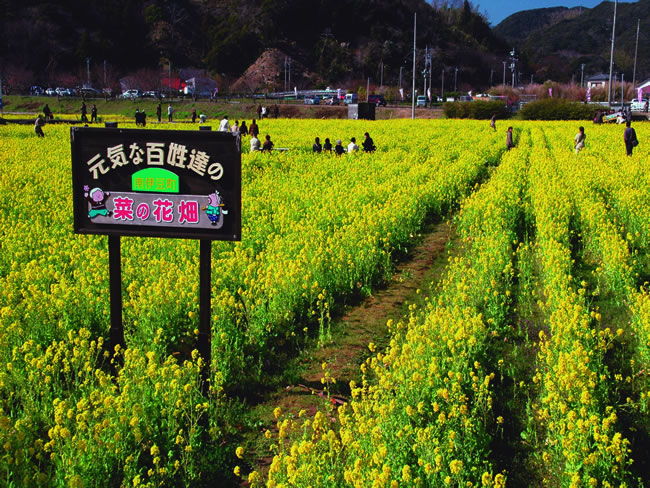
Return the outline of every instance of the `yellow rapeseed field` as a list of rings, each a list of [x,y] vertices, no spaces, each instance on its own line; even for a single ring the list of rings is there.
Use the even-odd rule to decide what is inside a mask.
[[[284,487],[521,486],[522,480],[537,486],[635,486],[649,480],[644,459],[649,423],[650,294],[648,290],[650,229],[649,129],[640,123],[636,128],[641,144],[626,158],[621,127],[587,126],[586,148],[576,155],[572,145],[577,123],[513,122],[518,147],[505,152],[505,123],[496,134],[484,121],[338,121],[274,120],[261,123],[261,131],[288,152],[242,154],[242,241],[212,243],[212,366],[207,394],[201,382],[202,359],[194,349],[198,330],[198,242],[190,240],[122,238],[123,296],[127,348],[112,356],[105,346],[109,329],[107,237],[73,234],[69,127],[45,125],[46,138],[38,139],[30,126],[0,125],[0,484],[10,486],[219,486],[247,480],[254,486]],[[366,293],[391,273],[393,252],[408,247],[429,217],[453,215],[462,251],[449,261],[444,276],[423,307],[411,307],[408,317],[389,325],[390,342],[384,350],[370,344],[370,357],[361,366],[363,381],[350,385],[351,397],[330,422],[328,412],[292,417],[277,411],[277,433],[266,433],[275,455],[268,472],[257,472],[234,435],[231,391],[260,380],[277,347],[299,347],[308,328],[324,342],[330,340],[331,309],[353,294]],[[337,156],[311,152],[313,137],[361,141],[368,130],[378,151]],[[517,461],[508,463],[499,449],[507,447]]]

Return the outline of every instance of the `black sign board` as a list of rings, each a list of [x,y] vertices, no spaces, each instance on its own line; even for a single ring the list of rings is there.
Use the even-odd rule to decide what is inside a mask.
[[[200,131],[122,129],[73,127],[71,131],[73,183],[74,230],[78,233],[126,236],[168,237],[216,240],[241,240],[241,154],[235,137],[228,133]]]

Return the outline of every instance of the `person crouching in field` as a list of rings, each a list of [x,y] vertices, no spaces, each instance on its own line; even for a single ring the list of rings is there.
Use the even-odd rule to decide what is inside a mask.
[[[580,126],[579,128],[579,132],[575,137],[575,154],[578,154],[585,146],[585,142],[586,136],[584,131],[584,127]]]
[[[34,128],[35,134],[39,137],[44,137],[44,133],[42,129],[42,127],[45,123],[43,116],[39,114],[35,121]]]

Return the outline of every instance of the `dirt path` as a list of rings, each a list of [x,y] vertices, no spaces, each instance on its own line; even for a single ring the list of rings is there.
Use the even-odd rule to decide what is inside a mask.
[[[280,407],[283,413],[297,415],[300,410],[306,410],[309,415],[314,415],[319,408],[327,407],[328,401],[320,381],[323,376],[322,362],[326,362],[330,373],[336,380],[336,384],[330,387],[335,403],[346,402],[349,392],[349,381],[360,380],[359,366],[370,354],[368,344],[373,341],[379,349],[386,345],[389,339],[386,324],[389,319],[398,320],[407,312],[407,304],[421,300],[418,289],[426,289],[440,277],[447,262],[447,246],[455,237],[454,227],[447,221],[431,225],[422,231],[420,241],[397,266],[391,280],[383,287],[357,305],[348,309],[332,326],[334,336],[330,344],[312,351],[300,361],[298,381],[273,391],[260,403],[253,408],[252,417],[256,419],[259,430],[250,433],[247,451],[257,459],[255,469],[264,473],[272,460],[262,434],[266,430],[276,430],[273,409]]]

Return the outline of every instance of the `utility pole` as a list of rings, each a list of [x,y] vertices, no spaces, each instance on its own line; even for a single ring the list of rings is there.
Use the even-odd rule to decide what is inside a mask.
[[[454,92],[458,91],[457,90],[457,79],[458,67],[455,67],[454,76]]]
[[[622,71],[621,76],[621,109],[623,109],[624,101],[624,74]]]
[[[581,88],[584,87],[584,73],[585,63],[582,63],[581,66],[581,82],[580,84]]]
[[[103,87],[106,88],[107,84],[106,78],[107,64],[106,60],[105,59],[103,65],[104,71],[103,69],[104,73],[103,80],[104,80]]]
[[[401,90],[402,86],[402,72],[403,68],[404,67],[400,66],[399,77],[399,87]]]
[[[503,86],[505,86],[506,78],[506,67],[507,61],[503,61]]]
[[[288,57],[288,81],[289,89],[291,89],[291,57]]]
[[[366,98],[366,102],[370,101],[369,100],[369,76],[367,79],[367,83]]]
[[[531,86],[533,84],[534,74],[531,74],[530,82]]]
[[[413,49],[413,64],[412,77],[413,75],[412,84],[412,119],[416,118],[415,117],[415,93],[416,59],[416,13],[414,13],[414,26]]]
[[[383,89],[383,80],[384,64],[382,59],[381,64],[381,69],[380,86],[380,91],[384,90]]]
[[[613,69],[613,61],[615,41],[616,14],[617,10],[617,6],[618,0],[615,0],[612,33],[611,41],[610,62],[609,82],[608,93],[608,107],[611,108],[612,90],[612,85],[613,77],[612,79]]]
[[[638,43],[639,37],[640,23],[640,19],[638,19],[637,26],[636,40],[635,53],[634,61],[633,80],[632,82],[634,91],[636,88],[636,71],[637,63]]]
[[[285,55],[284,60],[284,92],[287,92],[287,58]]]
[[[90,57],[88,57],[86,58],[87,68],[87,86],[90,87]]]
[[[442,81],[441,94],[441,98],[444,103],[444,77],[445,71],[443,67],[442,72]]]
[[[490,79],[489,84],[491,88],[493,84],[493,79],[494,69],[491,69],[490,72]]]
[[[512,82],[512,87],[514,90],[515,82],[515,74],[516,62],[519,60],[516,58],[515,51],[514,47],[510,53],[510,66]],[[504,78],[505,80],[505,76],[504,74]]]
[[[168,63],[168,88],[170,100],[171,100],[171,61],[169,58]]]

